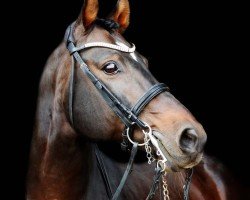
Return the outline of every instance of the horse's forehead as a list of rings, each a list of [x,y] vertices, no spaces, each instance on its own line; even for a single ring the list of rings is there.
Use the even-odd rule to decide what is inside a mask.
[[[114,44],[122,43],[128,46],[129,46],[129,43],[117,32],[116,31],[110,32],[104,29],[97,26],[95,27],[94,27],[92,31],[87,35],[86,39],[86,43],[93,42],[102,42]]]

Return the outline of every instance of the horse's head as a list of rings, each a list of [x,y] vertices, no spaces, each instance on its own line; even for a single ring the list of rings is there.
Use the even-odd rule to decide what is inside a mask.
[[[161,150],[168,160],[167,166],[169,170],[176,170],[193,167],[201,160],[203,150],[206,140],[206,133],[202,127],[191,114],[173,95],[168,92],[164,92],[154,98],[142,111],[139,118],[151,126],[154,134],[160,144]],[[153,76],[148,69],[148,62],[139,52],[128,53],[112,49],[95,47],[86,49],[80,53],[81,56],[95,76],[127,107],[131,108],[144,93],[153,85],[158,82]],[[78,64],[76,64],[74,75],[74,97],[73,108],[74,128],[78,133],[91,140],[106,140],[121,141],[124,125],[114,112],[110,108],[91,82],[87,76],[83,73]],[[127,27],[129,23],[129,5],[127,0],[119,0],[116,8],[110,16],[108,20],[97,20],[98,6],[97,0],[86,0],[80,15],[75,25],[73,34],[76,42],[76,46],[93,42],[103,42],[123,46],[132,46],[120,35]],[[131,137],[134,141],[143,142],[144,135],[139,128],[136,127]]]

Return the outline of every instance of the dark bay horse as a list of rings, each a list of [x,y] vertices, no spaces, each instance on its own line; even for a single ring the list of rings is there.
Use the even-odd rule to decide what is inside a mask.
[[[206,140],[206,133],[202,127],[185,107],[167,91],[157,81],[149,71],[147,60],[135,50],[133,45],[129,44],[120,34],[129,26],[129,4],[127,0],[119,0],[116,7],[107,19],[98,19],[98,0],[86,0],[79,17],[66,34],[67,46],[64,41],[50,56],[41,79],[36,118],[36,125],[34,131],[30,156],[30,165],[27,180],[27,200],[69,200],[92,199],[110,199],[107,188],[111,194],[115,192],[126,168],[130,153],[121,151],[119,144],[124,139],[122,133],[125,125],[133,118],[132,124],[141,125],[145,124],[153,130],[150,134],[139,126],[133,127],[132,133],[127,133],[132,143],[146,143],[139,150],[128,179],[120,195],[119,199],[146,199],[154,177],[155,163],[147,164],[154,157],[158,156],[167,159],[160,165],[167,173],[165,180],[168,186],[168,192],[170,199],[183,199],[183,187],[186,175],[185,170],[190,168],[194,169],[189,195],[191,200],[239,199],[235,194],[232,183],[227,177],[223,167],[202,153]],[[143,105],[139,117],[123,108],[131,108],[135,105]],[[97,144],[105,171],[101,172],[97,166],[101,164],[96,157],[95,149]],[[161,182],[153,199],[168,199],[163,194]],[[103,89],[103,86],[114,95],[111,102],[107,100],[107,91],[101,94],[95,87]],[[148,100],[147,105],[143,101],[138,104],[138,100],[145,92]],[[120,115],[114,112],[116,106],[123,111]],[[86,45],[82,49],[76,48],[82,45]],[[153,94],[157,89],[161,92]],[[76,57],[80,51],[80,58]],[[70,40],[74,37],[74,43]],[[116,102],[122,102],[122,106]],[[124,115],[128,112],[130,116]]]

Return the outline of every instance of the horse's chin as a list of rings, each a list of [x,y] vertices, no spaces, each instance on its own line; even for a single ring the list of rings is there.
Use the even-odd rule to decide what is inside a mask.
[[[202,155],[198,155],[200,156],[193,161],[186,163],[181,163],[177,161],[180,159],[176,159],[174,158],[170,155],[166,156],[168,155],[164,154],[166,157],[168,161],[166,162],[166,166],[165,170],[168,172],[178,172],[183,170],[192,168],[199,164],[202,159]]]
[[[198,164],[199,164],[202,159],[203,155],[203,153],[199,153],[195,156],[194,157],[186,156],[180,156],[171,154],[169,150],[162,144],[161,140],[156,137],[158,136],[155,136],[158,142],[160,148],[162,152],[167,159],[166,166],[165,170],[168,172],[178,172],[183,170],[192,168]]]

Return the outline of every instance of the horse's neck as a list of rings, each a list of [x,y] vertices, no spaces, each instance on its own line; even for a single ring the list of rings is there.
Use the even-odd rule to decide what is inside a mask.
[[[89,147],[86,145],[80,145],[77,140],[72,138],[68,138],[57,133],[50,133],[46,139],[36,136],[33,138],[31,154],[29,174],[28,175],[28,188],[27,197],[30,199],[40,200],[41,199],[49,199],[47,200],[56,199],[64,200],[73,199],[81,199],[84,192],[84,185],[88,181],[85,179],[89,166],[87,166],[85,161],[89,159],[87,152]]]

